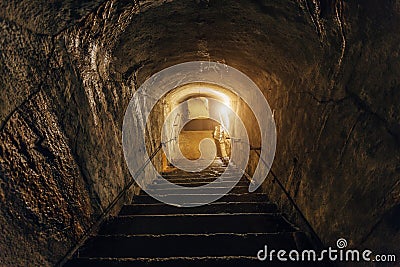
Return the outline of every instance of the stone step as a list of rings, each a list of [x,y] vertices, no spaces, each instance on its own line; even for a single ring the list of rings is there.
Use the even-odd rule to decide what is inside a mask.
[[[167,267],[191,267],[274,266],[327,266],[320,262],[314,263],[300,262],[283,262],[276,259],[264,261],[260,261],[256,258],[257,252],[267,245],[270,250],[310,249],[311,245],[306,235],[291,224],[278,211],[277,205],[269,202],[268,197],[259,191],[248,193],[249,181],[243,177],[235,184],[234,180],[238,174],[237,170],[231,171],[227,178],[218,178],[226,168],[221,166],[221,162],[215,161],[212,166],[199,173],[176,171],[164,175],[168,181],[188,188],[171,191],[171,186],[163,179],[155,179],[153,184],[148,186],[167,202],[178,197],[185,203],[201,203],[206,195],[220,196],[225,189],[233,187],[227,194],[212,203],[190,208],[182,208],[165,204],[153,198],[143,191],[133,198],[133,204],[124,205],[118,216],[110,219],[101,226],[98,235],[90,238],[85,243],[75,254],[75,258],[70,260],[65,266],[84,267],[140,266]],[[210,188],[195,193],[200,188],[191,188],[208,184],[213,181],[218,182]]]
[[[191,234],[214,233],[272,233],[286,231],[295,231],[294,227],[280,214],[276,213],[245,213],[227,214],[189,214],[167,215],[141,215],[119,216],[114,218],[103,224],[100,230],[100,234],[105,235],[116,235],[125,234],[129,235],[140,234]]]
[[[153,204],[137,204],[125,205],[121,210],[119,215],[136,215],[145,214],[149,215],[166,214],[188,214],[227,213],[246,213],[244,212],[253,213],[259,212],[266,213],[273,213],[277,212],[277,205],[273,203],[247,202],[232,202],[228,203],[224,202],[216,202],[202,206],[187,208],[177,207],[161,203]]]
[[[161,178],[154,179],[154,183],[158,183],[162,182],[166,180],[173,183],[187,183],[204,182],[209,183],[213,181],[228,181],[226,182],[235,181],[244,181],[248,183],[248,179],[233,177],[229,176],[230,177],[211,177],[207,176],[205,177],[167,177],[164,179],[159,179]]]
[[[214,178],[213,178],[209,180],[199,180],[201,181],[196,180],[192,180],[188,181],[189,180],[182,180],[184,181],[179,180],[178,182],[171,182],[173,183],[180,186],[190,187],[194,187],[206,185],[214,181]],[[154,186],[161,187],[170,187],[170,183],[169,185],[165,180],[156,180],[154,184],[150,185],[150,187]],[[230,186],[235,182],[227,180],[223,180],[223,181],[216,183],[215,182],[215,186],[219,186],[226,187]],[[240,181],[236,183],[236,186],[249,186],[249,182],[242,179]]]
[[[192,187],[180,188],[163,187],[165,186],[160,187],[156,185],[153,185],[146,190],[146,192],[142,190],[141,193],[143,196],[147,191],[148,193],[152,192],[163,195],[164,194],[182,194],[189,193],[192,191],[196,191],[196,193],[203,194],[223,194],[228,190],[230,191],[227,192],[238,193],[248,193],[248,186],[236,186],[233,188],[229,189],[229,187],[223,186],[217,186],[213,185],[213,187],[205,188],[196,188]]]
[[[209,256],[213,257],[224,256],[256,256],[258,251],[266,245],[272,249],[285,249],[289,251],[297,248],[293,233],[286,232],[269,234],[262,233],[254,234],[190,234],[168,235],[147,235],[125,236],[104,236],[100,235],[89,239],[83,247],[79,249],[79,253],[80,257],[101,257],[124,258],[181,257],[202,257]]]
[[[218,176],[222,174],[223,173],[235,175],[239,175],[242,173],[236,169],[230,170],[225,171],[225,168],[214,168],[212,169],[208,169],[198,172],[188,172],[180,170],[178,171],[166,173],[163,173],[159,174],[165,177],[175,177],[179,176],[188,177],[195,177],[214,176]]]
[[[266,194],[260,193],[228,193],[220,198],[215,202],[268,202],[268,198],[267,198]],[[133,200],[133,204],[144,204],[159,203],[161,202],[148,195],[139,195],[135,196]],[[195,201],[198,200],[202,200],[202,195],[179,195],[180,199],[185,203],[202,203],[202,201]],[[163,196],[167,203],[172,196],[168,197],[169,196]]]
[[[80,258],[74,259],[68,262],[64,267],[144,267],[148,266],[155,267],[248,267],[264,267],[268,266],[281,267],[318,267],[331,266],[320,262],[306,262],[278,261],[276,258],[271,261],[260,261],[255,257],[234,256],[232,257],[224,256],[222,257],[180,257],[162,258],[144,259],[122,258]]]
[[[187,177],[195,177],[214,176],[220,176],[222,173],[236,175],[240,175],[240,172],[236,171],[224,171],[223,169],[219,170],[217,170],[213,169],[215,170],[210,170],[198,172],[186,172],[182,171],[169,173],[161,173],[160,175],[164,177],[180,177],[178,176]]]

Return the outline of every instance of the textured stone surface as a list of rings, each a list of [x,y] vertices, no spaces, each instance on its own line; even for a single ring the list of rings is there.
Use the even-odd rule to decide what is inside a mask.
[[[7,0],[0,3],[0,17],[4,18],[39,34],[46,34],[53,35],[74,24],[79,21],[93,11],[95,11],[104,1],[99,0],[87,1],[76,1],[72,0],[64,1],[59,0],[45,1],[27,1]]]
[[[346,237],[354,247],[367,247],[376,251],[395,252],[399,242],[400,168],[399,51],[399,1],[316,1],[274,1],[270,0],[238,1],[93,1],[82,3],[71,1],[40,3],[36,1],[3,1],[0,5],[0,104],[1,224],[5,238],[0,241],[0,264],[25,265],[33,261],[36,265],[50,265],[59,260],[93,219],[113,199],[129,178],[123,159],[121,147],[121,130],[123,113],[134,90],[155,72],[177,63],[192,60],[210,60],[224,62],[244,72],[258,84],[274,111],[278,132],[278,148],[273,168],[325,243],[332,246],[338,237]],[[291,215],[295,214],[276,185],[269,178],[263,189]],[[156,129],[162,122],[153,120],[152,124]],[[158,145],[155,138],[150,145],[154,148]],[[257,158],[253,155],[252,167]]]
[[[24,29],[9,21],[0,20],[2,38],[0,40],[0,62],[1,66],[0,73],[0,82],[2,89],[0,93],[0,103],[1,107],[0,114],[0,127],[3,128],[6,120],[25,100],[39,91],[43,84],[49,65],[48,63],[52,47],[51,39],[46,36],[41,36],[33,34],[28,30]]]
[[[28,261],[33,265],[45,265],[56,260],[70,247],[89,225],[93,211],[83,179],[65,136],[59,129],[59,125],[46,96],[41,92],[23,104],[12,117],[0,135],[1,144],[0,149],[1,184],[0,195],[2,236],[1,247],[1,265],[25,265]]]

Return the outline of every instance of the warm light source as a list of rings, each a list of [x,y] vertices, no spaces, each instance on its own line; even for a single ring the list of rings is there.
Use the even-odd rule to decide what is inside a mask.
[[[193,84],[188,84],[180,87],[174,90],[169,97],[170,101],[175,103],[177,105],[182,102],[188,99],[193,98],[199,97],[212,98],[217,100],[221,102],[230,107],[231,105],[231,98],[234,94],[233,95],[231,91],[216,85],[204,83],[191,83]]]
[[[230,125],[229,120],[229,108],[230,106],[228,104],[224,103],[225,104],[218,107],[218,111],[220,119],[220,122],[222,126],[225,130],[228,130]]]
[[[199,82],[184,85],[173,90],[167,97],[167,101],[170,105],[168,110],[166,110],[166,114],[173,110],[173,108],[183,102],[187,101],[187,112],[189,118],[210,118],[210,112],[217,115],[222,126],[225,130],[229,131],[230,124],[230,119],[228,113],[229,108],[233,109],[236,107],[232,107],[233,100],[237,97],[232,91],[217,85],[213,84]],[[224,104],[225,106],[218,105],[218,106],[209,105],[207,99],[214,99]]]

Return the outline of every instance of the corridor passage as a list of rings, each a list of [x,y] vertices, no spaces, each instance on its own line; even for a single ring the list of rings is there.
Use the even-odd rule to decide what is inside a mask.
[[[132,203],[123,207],[118,216],[107,221],[101,228],[97,236],[90,238],[82,248],[76,253],[75,258],[69,261],[65,266],[97,266],[166,266],[170,267],[215,266],[299,266],[294,263],[290,264],[274,260],[272,264],[267,260],[263,262],[257,259],[257,252],[267,245],[269,249],[279,250],[304,249],[311,247],[304,233],[300,231],[284,218],[275,204],[270,202],[265,194],[258,192],[248,193],[249,182],[244,176],[235,187],[225,196],[213,203],[197,207],[185,208],[176,207],[161,203],[144,193],[135,196]],[[190,187],[199,186],[212,182],[225,170],[221,161],[217,160],[206,169],[199,173],[192,173],[181,171],[174,171],[163,176],[170,181],[178,185]],[[217,187],[223,187],[230,183],[228,179],[218,183]],[[167,188],[165,184],[159,183],[156,178],[153,186]],[[212,189],[206,193],[212,194]],[[231,173],[233,178],[236,173]]]

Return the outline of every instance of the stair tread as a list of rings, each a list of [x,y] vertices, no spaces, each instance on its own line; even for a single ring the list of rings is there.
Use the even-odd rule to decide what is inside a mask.
[[[101,225],[100,229],[98,234],[89,238],[76,254],[65,266],[125,267],[130,266],[176,267],[181,266],[189,267],[210,266],[220,267],[243,266],[267,266],[268,262],[259,261],[256,256],[258,251],[262,249],[267,245],[276,250],[281,249],[309,249],[306,235],[293,225],[280,213],[276,204],[269,202],[267,195],[261,192],[248,192],[249,182],[244,176],[237,182],[237,171],[231,171],[228,177],[221,179],[220,175],[226,168],[215,162],[209,167],[200,173],[195,173],[176,171],[162,175],[165,179],[155,179],[153,184],[148,187],[167,203],[170,198],[179,197],[184,204],[202,204],[204,196],[221,196],[220,192],[233,188],[227,194],[211,203],[190,208],[172,206],[159,201],[143,191],[133,199],[132,203],[123,206],[118,216],[113,217]],[[273,266],[298,266],[298,262],[283,262],[273,259]],[[302,262],[302,266],[324,266],[319,263],[306,263]],[[200,189],[197,187],[206,185],[216,180],[211,188]],[[171,186],[168,182],[176,184],[184,188],[171,190]]]
[[[191,267],[202,267],[206,266],[215,267],[232,267],[234,266],[241,267],[245,266],[262,267],[268,266],[271,261],[259,261],[256,257],[240,256],[226,256],[212,257],[180,257],[158,258],[113,258],[85,258],[73,259],[64,266],[69,267],[135,267],[149,266],[156,267],[176,267],[180,266]],[[284,262],[274,259],[272,262],[274,266],[280,267],[281,266],[288,266],[292,267],[299,266],[299,262]],[[318,262],[302,262],[301,266],[305,267],[312,266],[328,266]]]
[[[267,202],[268,198],[266,194],[260,193],[254,192],[256,193],[235,193],[229,192],[229,193],[219,198],[214,202],[238,202],[242,201],[249,202]],[[169,197],[174,197],[179,196],[182,201],[185,201],[185,203],[202,203],[202,196],[207,195],[220,196],[220,194],[175,194]],[[141,195],[134,196],[133,203],[162,203],[158,200],[153,198],[153,197],[146,194]],[[168,200],[168,196],[169,195],[159,195],[165,199],[163,200]]]
[[[248,193],[249,191],[248,186],[235,186],[234,188],[226,187],[227,186],[221,187],[216,187],[216,186],[204,188],[194,187],[189,187],[173,188],[169,187],[169,188],[164,187],[152,186],[143,191],[142,190],[141,195],[144,195],[150,192],[152,192],[152,194],[169,195],[186,194],[190,194],[191,192],[195,192],[199,194],[225,194],[229,192],[230,193]]]
[[[132,204],[123,206],[123,207],[118,215],[141,214],[175,214],[179,213],[183,214],[187,214],[216,213],[234,213],[246,211],[249,212],[276,212],[277,208],[276,204],[271,203],[251,202],[216,202],[198,207],[187,208],[177,207],[161,203],[149,204]]]
[[[283,233],[263,234],[232,234],[228,233],[208,234],[190,234],[168,235],[138,235],[132,236],[120,235],[116,236],[110,235],[99,235],[92,238],[80,249],[79,254],[83,256],[133,257],[168,257],[191,256],[227,256],[225,255],[253,256],[266,245],[275,247],[273,249],[285,249],[289,250],[298,248],[293,236],[295,232],[281,232]]]
[[[214,236],[236,236],[240,237],[253,236],[267,236],[265,237],[271,236],[290,233],[298,233],[296,232],[302,233],[297,230],[293,228],[293,231],[283,232],[277,232],[267,233],[263,232],[245,233],[189,233],[157,234],[99,234],[92,237],[99,237],[97,236],[104,237],[151,237],[179,237],[186,236],[184,237],[195,236],[207,237]]]
[[[272,216],[272,218],[280,218],[283,214],[279,212],[265,212],[259,211],[261,212],[241,212],[231,213],[227,212],[213,213],[182,213],[160,214],[125,214],[114,217],[115,221],[126,219],[130,219],[135,220],[145,218],[149,218],[162,219],[169,218],[167,219],[177,218],[181,219],[194,218],[199,218],[203,217],[208,218],[224,216]],[[223,219],[229,219],[228,217]],[[234,219],[238,217],[234,217]]]
[[[279,214],[275,213],[253,214],[244,214],[225,214],[175,215],[153,216],[118,216],[104,224],[99,232],[102,234],[120,234],[159,233],[177,233],[181,232],[188,233],[201,233],[226,232],[235,232],[239,233],[250,232],[265,232],[288,231],[293,229],[293,226],[283,217]]]
[[[211,178],[210,181],[204,179],[204,180],[197,181],[193,181],[181,179],[180,178],[177,182],[169,180],[166,181],[162,180],[158,180],[154,181],[153,185],[160,185],[158,186],[164,185],[168,185],[168,182],[173,183],[177,185],[181,185],[184,186],[196,184],[196,185],[201,184],[208,184],[211,182]],[[221,180],[223,181],[217,181],[219,182],[215,184],[223,185],[226,184],[230,184],[234,181],[226,180]],[[241,180],[239,181],[238,181],[236,185],[240,185],[247,186],[249,185],[249,182],[248,182]]]

